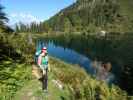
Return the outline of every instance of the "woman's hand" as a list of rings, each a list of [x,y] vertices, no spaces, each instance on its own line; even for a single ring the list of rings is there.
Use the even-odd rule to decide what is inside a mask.
[[[48,64],[48,72],[50,72],[51,71],[50,64]]]

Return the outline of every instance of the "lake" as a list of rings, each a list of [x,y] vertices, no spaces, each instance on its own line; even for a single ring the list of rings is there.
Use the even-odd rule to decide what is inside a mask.
[[[48,54],[51,56],[55,57],[64,61],[71,64],[75,64],[79,65],[84,68],[87,72],[88,73],[93,76],[97,77],[96,74],[96,70],[92,65],[92,64],[94,60],[93,58],[89,57],[89,55],[85,53],[89,46],[85,45],[83,46],[82,42],[78,44],[76,43],[78,42],[74,43],[74,40],[70,42],[70,41],[65,39],[60,41],[57,41],[61,39],[41,39],[37,41],[36,45],[36,49],[39,50],[43,47],[46,46],[48,50]],[[109,83],[116,83],[118,77],[116,77],[115,73],[119,73],[115,71],[113,67],[112,68],[111,72],[109,72],[109,77],[107,79]],[[66,43],[67,40],[67,45]],[[78,51],[80,50],[81,52]]]

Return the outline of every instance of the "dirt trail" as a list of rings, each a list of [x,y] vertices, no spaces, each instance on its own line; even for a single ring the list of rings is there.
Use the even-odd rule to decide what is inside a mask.
[[[60,89],[55,83],[54,85],[53,76],[51,72],[49,72],[48,83],[48,93],[44,92],[41,87],[42,85],[40,81],[36,79],[30,80],[21,90],[17,92],[14,99],[12,100],[68,100],[68,93],[67,89]]]

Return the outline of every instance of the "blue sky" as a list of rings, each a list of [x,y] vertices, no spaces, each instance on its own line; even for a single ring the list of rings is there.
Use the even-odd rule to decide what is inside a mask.
[[[12,25],[16,23],[17,22],[21,21],[25,23],[29,23],[33,21],[37,21],[37,22],[45,20],[49,18],[54,15],[62,9],[70,5],[77,0],[0,0],[2,5],[6,8],[3,10],[7,13],[9,20],[10,18],[9,24]]]

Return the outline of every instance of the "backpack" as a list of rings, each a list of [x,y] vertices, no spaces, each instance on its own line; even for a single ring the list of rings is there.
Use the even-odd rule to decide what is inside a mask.
[[[36,64],[37,64],[38,58],[41,53],[41,50],[37,51],[36,51],[34,59]]]

